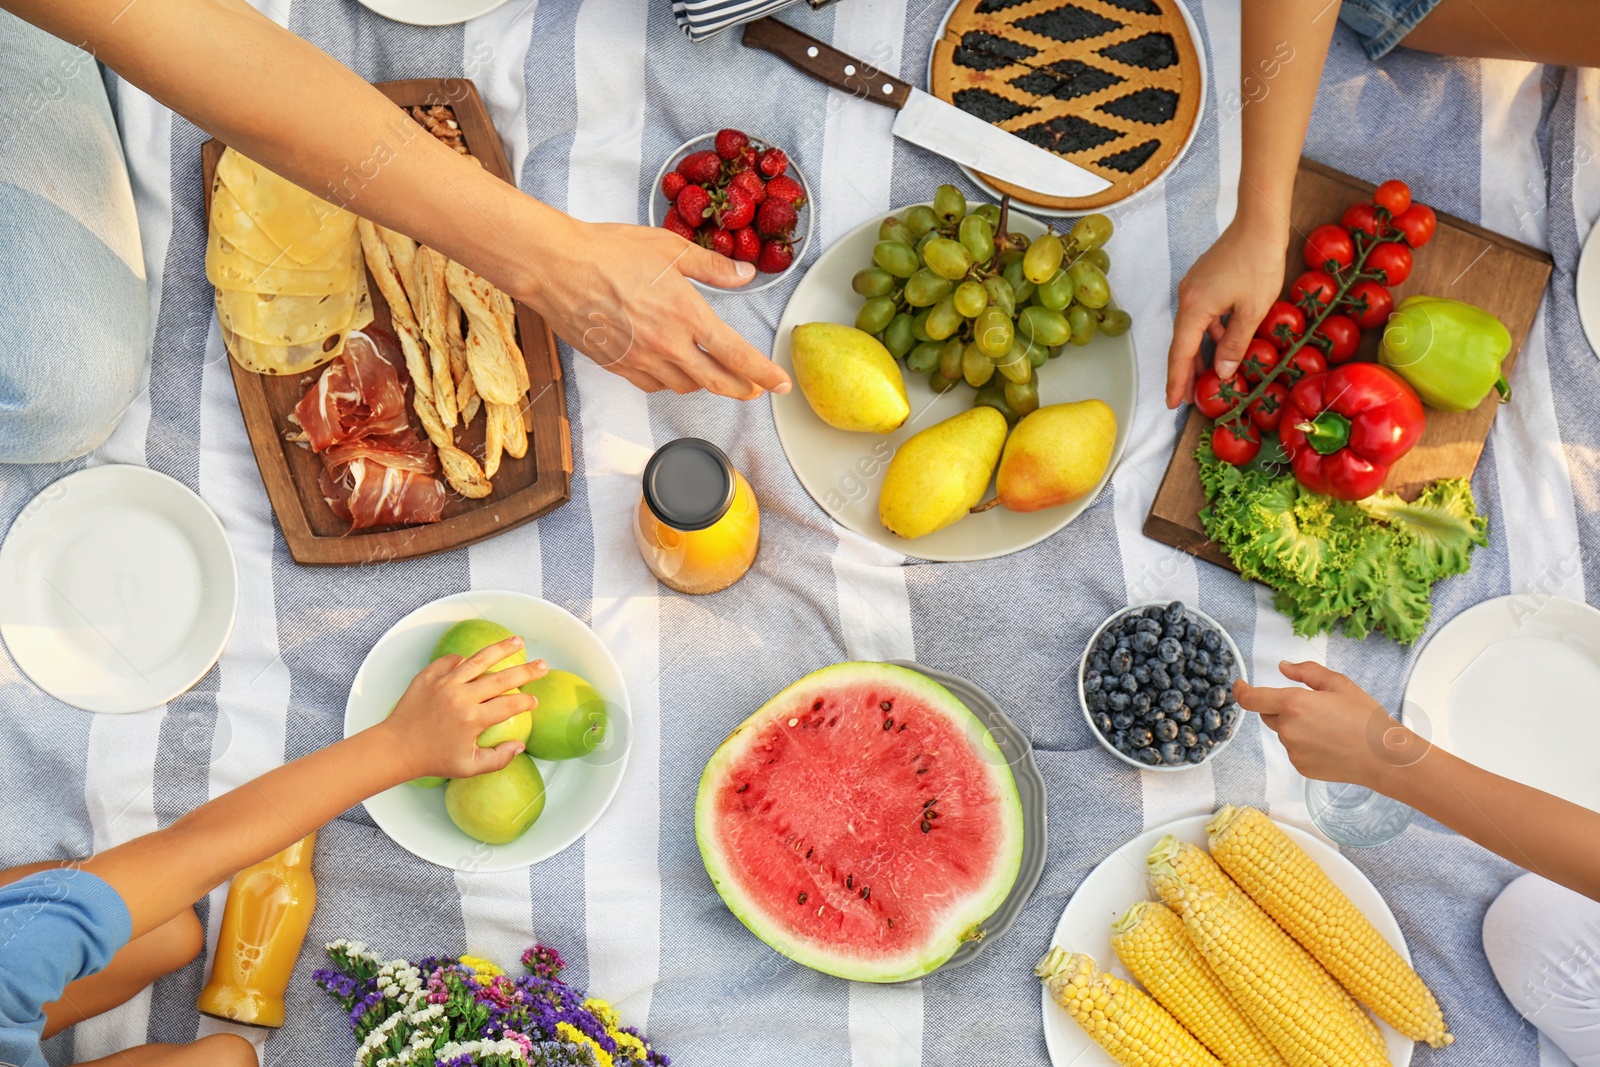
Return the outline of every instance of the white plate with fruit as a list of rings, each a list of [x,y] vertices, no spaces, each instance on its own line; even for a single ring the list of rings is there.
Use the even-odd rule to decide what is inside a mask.
[[[1138,902],[1159,900],[1147,874],[1147,857],[1167,834],[1205,850],[1208,846],[1207,826],[1214,816],[1202,815],[1180,819],[1140,834],[1112,853],[1087,876],[1070,899],[1051,940],[1051,947],[1089,955],[1100,970],[1125,983],[1134,980],[1113,947],[1113,925]],[[1261,819],[1261,823],[1276,827],[1304,852],[1409,967],[1411,956],[1396,918],[1378,890],[1355,865],[1325,841],[1295,827]],[[1117,1059],[1095,1043],[1064,1008],[1055,1002],[1048,987],[1042,990],[1043,1028],[1050,1061],[1057,1067],[1117,1067]],[[1389,1064],[1402,1067],[1410,1063],[1414,1043],[1381,1021],[1376,1024],[1387,1050]],[[1156,970],[1172,976],[1182,972],[1176,963]],[[1244,812],[1259,818],[1259,814],[1245,808]]]
[[[1005,273],[975,265],[971,247],[983,248],[982,231],[994,232],[997,208],[953,202],[954,187],[940,187],[943,221],[930,204],[908,206],[891,216],[916,230],[894,231],[883,218],[864,223],[823,253],[800,281],[777,327],[773,359],[797,378],[798,389],[771,398],[778,437],[799,480],[827,513],[846,528],[895,551],[938,562],[989,559],[1027,548],[1057,532],[1091,505],[1123,454],[1137,395],[1136,357],[1127,317],[1111,300],[1103,270],[1109,221],[1098,215],[1081,243],[1061,232],[1062,254],[1050,288],[1048,307],[999,284]],[[921,314],[956,328],[928,347],[908,330]],[[933,244],[917,249],[931,215],[933,226],[951,229],[934,261],[946,274],[937,277],[926,257]],[[1005,230],[1036,242],[1050,231],[1035,219],[1011,211]],[[913,248],[889,250],[893,275],[879,261],[880,231],[910,239]],[[970,369],[936,357],[953,338],[972,350]],[[796,373],[795,327],[823,323],[800,334],[801,373]],[[952,368],[957,375],[941,393],[930,382]],[[931,337],[945,331],[922,320],[915,329]],[[1039,411],[1015,422],[1014,405]],[[895,306],[887,327],[877,321],[888,309],[882,299]],[[976,414],[975,402],[1006,417]],[[850,324],[882,331],[883,341]],[[1075,326],[1084,345],[1066,341]],[[864,308],[878,293],[877,315]],[[1000,498],[979,514],[968,509]],[[1042,461],[1050,472],[1032,476]]]
[[[405,783],[364,802],[369,815],[395,842],[424,860],[467,873],[522,869],[560,852],[592,828],[615,796],[626,768],[631,739],[630,705],[621,673],[609,650],[585,624],[570,613],[537,597],[509,591],[472,590],[438,599],[411,612],[380,638],[358,669],[345,709],[346,737],[385,719],[414,676],[433,659],[449,652],[468,655],[514,632],[523,638],[525,659],[547,661],[551,673],[523,688],[541,700],[535,711],[494,728],[490,743],[524,739],[528,749],[505,770],[467,779]]]

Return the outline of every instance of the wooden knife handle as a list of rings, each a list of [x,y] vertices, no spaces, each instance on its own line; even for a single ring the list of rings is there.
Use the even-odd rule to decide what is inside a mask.
[[[744,46],[769,51],[808,75],[849,94],[899,110],[905,106],[911,91],[911,86],[769,16],[746,24],[742,38]]]

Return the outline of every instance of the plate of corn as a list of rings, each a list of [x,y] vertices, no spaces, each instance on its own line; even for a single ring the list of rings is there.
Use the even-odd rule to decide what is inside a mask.
[[[1212,816],[1192,816],[1146,832],[1119,848],[1090,873],[1068,903],[1046,954],[1039,962],[1046,1044],[1054,1067],[1310,1067],[1336,1063],[1348,1067],[1406,1067],[1416,1040],[1441,1048],[1453,1041],[1435,997],[1411,967],[1409,951],[1393,913],[1365,875],[1333,847],[1297,828],[1280,825],[1255,808],[1227,805]]]

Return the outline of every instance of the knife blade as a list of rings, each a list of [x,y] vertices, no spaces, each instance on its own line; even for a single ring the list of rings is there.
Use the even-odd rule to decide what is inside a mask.
[[[771,52],[803,72],[835,88],[898,111],[892,129],[893,135],[989,176],[1042,195],[1066,198],[1088,197],[1109,187],[1110,181],[914,87],[768,16],[745,25],[742,44]]]

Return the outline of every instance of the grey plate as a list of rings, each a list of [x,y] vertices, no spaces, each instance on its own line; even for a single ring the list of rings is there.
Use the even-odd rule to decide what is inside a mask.
[[[1015,922],[1041,878],[1048,846],[1046,785],[1034,757],[1029,739],[1008,717],[990,695],[969,680],[910,661],[894,659],[893,664],[919,672],[946,687],[984,723],[1011,768],[1023,811],[1024,845],[1018,876],[1010,894],[984,923],[984,936],[961,945],[954,954],[930,974],[964,966],[1006,933]]]

